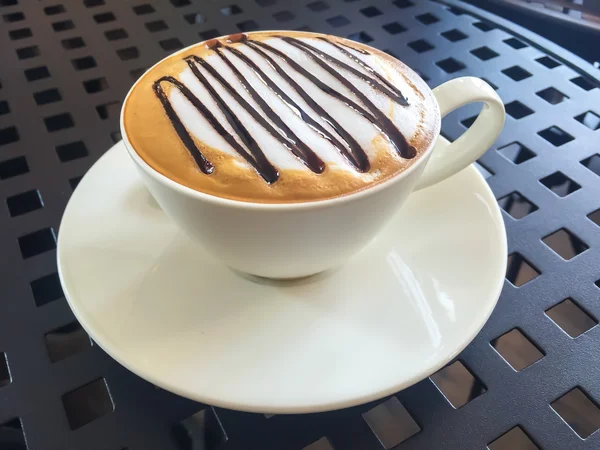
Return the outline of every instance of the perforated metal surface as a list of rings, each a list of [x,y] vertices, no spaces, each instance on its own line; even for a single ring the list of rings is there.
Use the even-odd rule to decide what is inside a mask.
[[[304,0],[123,1],[115,0],[0,0],[0,275],[0,449],[58,450],[283,449],[337,450],[416,449],[600,449],[600,316],[600,94],[598,72],[578,59],[530,33],[457,2]],[[306,29],[349,36],[390,52],[420,72],[432,86],[465,73],[483,77],[495,86],[508,107],[507,126],[495,146],[480,160],[503,210],[509,236],[509,271],[499,304],[485,328],[451,366],[389,399],[337,412],[300,416],[266,416],[210,408],[160,390],[127,371],[94,345],[75,321],[63,296],[56,273],[55,234],[70,194],[83,174],[119,137],[117,120],[120,103],[133,81],[149,66],[176,49],[213,36],[239,31],[279,28]],[[462,133],[478,110],[474,107],[461,109],[444,120],[442,134],[452,139]]]

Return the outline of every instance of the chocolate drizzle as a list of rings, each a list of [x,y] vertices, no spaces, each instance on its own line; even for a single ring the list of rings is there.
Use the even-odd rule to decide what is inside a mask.
[[[381,112],[370,100],[342,75],[325,62],[320,59],[318,54],[301,45],[286,40],[285,41],[298,48],[306,54],[322,68],[342,84],[360,100],[363,105],[370,111],[375,119],[372,123],[378,123],[380,127],[401,156],[408,159],[413,159],[416,155],[416,149],[408,144],[405,138],[402,134],[386,115]],[[263,46],[269,45],[262,42],[259,43]],[[287,60],[292,59],[286,56]]]
[[[272,165],[250,132],[200,69],[205,70],[252,118],[259,125],[314,173],[319,174],[325,170],[325,163],[282,119],[256,90],[227,55],[231,54],[245,64],[263,84],[277,96],[294,114],[300,118],[321,138],[327,140],[358,172],[368,172],[371,166],[365,151],[351,134],[346,130],[293,79],[288,72],[273,56],[278,58],[321,90],[365,118],[374,125],[403,158],[410,159],[416,157],[416,151],[387,116],[383,113],[341,73],[331,66],[336,66],[360,79],[401,106],[407,106],[408,102],[402,93],[370,66],[337,43],[324,37],[318,38],[329,43],[354,64],[361,66],[360,70],[321,50],[296,38],[285,36],[276,37],[301,51],[350,91],[361,104],[357,103],[326,84],[280,50],[262,41],[250,39],[244,34],[230,35],[224,44],[217,39],[205,42],[205,46],[215,52],[231,71],[262,113],[253,107],[206,59],[193,55],[184,58],[193,74],[206,90],[235,134],[228,132],[201,100],[192,93],[185,85],[173,77],[165,76],[154,82],[153,88],[177,134],[202,172],[206,174],[214,173],[214,167],[202,153],[174,109],[161,84],[167,82],[180,91],[218,134],[222,136],[231,147],[250,164],[267,183],[274,183],[279,177],[278,170]],[[258,55],[280,76],[284,79],[314,113],[329,126],[333,133],[318,122],[296,102],[257,64],[252,56],[239,50],[233,45],[245,45]],[[346,46],[362,54],[370,54],[365,50]]]
[[[162,82],[168,82],[178,89],[197,110],[201,112],[218,133],[226,139],[228,134],[212,114],[198,98],[194,96],[188,88],[176,79],[169,76],[165,76],[154,82],[153,88],[175,130],[202,172],[206,174],[210,174],[214,171],[214,167],[204,156],[197,147],[194,141],[174,110],[170,102],[161,85]]]
[[[360,78],[373,88],[386,95],[392,100],[402,106],[408,106],[408,102],[401,92],[390,84],[391,89],[385,86],[377,80],[365,74],[332,56],[319,50],[319,49],[293,37],[279,36],[280,39],[304,51],[307,50],[327,61],[334,64]],[[362,62],[361,67],[368,67],[371,73],[380,75],[369,66],[365,64],[358,58],[355,59]],[[347,53],[351,55],[349,51]]]
[[[316,102],[267,54],[263,52],[260,48],[251,47],[263,57],[278,74],[284,78],[301,97],[321,118],[331,126],[342,139],[346,141],[352,151],[350,152],[328,131],[317,122],[315,121],[282,90],[252,61],[244,54],[235,48],[227,47],[227,49],[233,53],[252,68],[259,78],[296,112],[301,118],[335,146],[338,150],[355,168],[361,172],[367,172],[370,167],[369,161],[365,152],[351,135]]]
[[[364,61],[357,57],[340,45],[323,37],[317,38],[326,42],[338,49],[339,51],[359,65],[364,69],[374,76],[384,84],[392,91],[393,91],[402,106],[409,106],[408,100],[404,96],[401,91],[394,86],[384,77],[380,74]]]
[[[278,121],[282,125],[281,132],[278,131],[266,120],[204,59],[194,55],[187,57],[188,64],[195,76],[206,86],[210,86],[193,62],[200,64],[203,68],[225,88],[228,92],[252,117],[258,123],[270,134],[298,158],[312,171],[316,173],[322,173],[325,168],[325,163],[305,144],[301,141],[291,129],[285,125],[273,111],[273,110],[264,103],[264,112],[271,121]],[[224,101],[216,94],[210,93],[218,103],[226,106]],[[257,148],[264,157],[264,154],[257,145]],[[209,91],[215,91],[212,87]],[[206,81],[202,81],[202,77]]]

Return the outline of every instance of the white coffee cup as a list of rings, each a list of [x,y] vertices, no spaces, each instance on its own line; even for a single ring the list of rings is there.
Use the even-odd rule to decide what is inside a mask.
[[[437,137],[412,166],[390,179],[361,191],[332,199],[299,203],[275,204],[245,202],[218,197],[197,191],[175,182],[150,167],[132,148],[121,116],[121,131],[126,148],[139,170],[142,179],[162,209],[190,236],[202,244],[208,252],[231,268],[254,275],[271,278],[296,278],[315,274],[342,264],[369,243],[399,209],[411,192],[440,182],[471,164],[489,148],[502,130],[505,118],[504,106],[500,98],[485,81],[472,77],[465,77],[449,81],[432,90],[441,110],[430,112],[441,117],[464,105],[475,102],[483,102],[483,107],[477,119],[465,133],[450,145],[436,145]],[[439,136],[440,122],[435,128]]]

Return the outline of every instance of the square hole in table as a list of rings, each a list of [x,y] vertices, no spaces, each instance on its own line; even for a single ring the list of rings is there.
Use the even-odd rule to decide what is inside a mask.
[[[191,2],[190,0],[170,0],[171,4],[175,7],[183,7],[188,5],[192,3]]]
[[[102,77],[101,78],[91,79],[83,82],[84,88],[86,92],[90,94],[100,92],[105,90],[109,88],[108,82],[107,82],[106,78]]]
[[[16,127],[12,126],[0,130],[0,146],[10,144],[19,141],[19,134]]]
[[[499,199],[498,203],[501,208],[516,220],[522,219],[533,212],[537,211],[538,207],[525,197],[516,191]]]
[[[18,241],[22,256],[25,259],[38,255],[56,248],[56,240],[54,230],[49,227],[22,236],[18,238]]]
[[[528,338],[518,329],[515,328],[490,342],[492,346],[514,370],[519,371],[523,370],[544,357],[544,353]]]
[[[8,365],[8,361],[5,353],[0,352],[0,388],[7,385],[11,383],[11,378]]]
[[[71,50],[84,47],[86,45],[84,40],[80,37],[73,37],[75,38],[71,38],[65,39],[61,41],[61,45],[67,50]]]
[[[561,65],[562,64],[553,59],[547,56],[542,56],[544,57],[537,58],[535,61],[550,69],[552,69]]]
[[[26,192],[8,197],[6,200],[9,212],[12,218],[13,217],[21,215],[43,208],[43,203],[39,190],[35,189]]]
[[[413,1],[409,0],[395,0],[391,3],[393,4],[397,7],[402,9],[410,7],[415,5],[414,4]]]
[[[98,379],[67,393],[62,396],[63,405],[71,428],[73,430],[77,429],[113,411],[114,407],[106,382],[102,377]]]
[[[556,105],[569,98],[569,97],[564,94],[553,87],[550,87],[543,90],[536,92],[536,96],[537,95],[552,105]]]
[[[167,39],[159,41],[159,44],[163,50],[168,51],[172,51],[177,50],[183,48],[183,44],[179,39],[175,38],[169,38],[171,39]]]
[[[178,448],[191,448],[198,446],[199,448],[214,449],[220,448],[228,439],[227,435],[217,415],[212,407],[206,407],[206,408],[186,418],[173,426],[172,430],[172,434],[177,444]]]
[[[322,437],[322,438],[303,448],[302,450],[335,450],[334,448],[326,437]]]
[[[361,14],[369,18],[375,17],[381,15],[382,13],[379,9],[373,6],[369,6],[360,10]]]
[[[504,157],[515,164],[520,164],[533,158],[537,155],[528,148],[519,142],[516,141],[499,148],[498,147],[498,152]]]
[[[589,214],[587,217],[593,222],[597,225],[600,226],[600,209],[597,210]]]
[[[220,8],[220,13],[226,16],[230,16],[239,14],[243,12],[243,10],[237,5],[231,5]]]
[[[453,29],[448,31],[440,33],[442,34],[440,35],[452,42],[455,42],[468,38],[468,35],[467,35],[461,31],[456,29]]]
[[[576,191],[582,187],[579,184],[569,178],[561,172],[558,171],[539,180],[541,183],[560,197],[564,197]]]
[[[16,176],[24,174],[29,172],[29,168],[25,156],[21,156],[6,161],[0,162],[0,180],[8,179]]]
[[[199,13],[192,13],[184,15],[184,19],[190,24],[192,25],[197,24],[201,24],[205,22],[206,22],[206,20],[205,16]]]
[[[105,4],[105,1],[103,0],[84,0],[83,2],[86,7],[91,8],[103,5]]]
[[[155,12],[155,10],[153,6],[149,4],[143,4],[141,5],[137,5],[132,8],[135,14],[138,15],[142,15],[149,14]]]
[[[55,32],[61,32],[73,29],[75,28],[75,24],[70,20],[63,20],[65,21],[61,21],[52,23],[52,27]]]
[[[94,15],[93,18],[98,24],[107,23],[116,20],[116,16],[111,12],[104,12],[106,13],[102,13]]]
[[[27,38],[33,36],[31,29],[27,28],[20,28],[22,29],[18,29],[10,31],[9,32],[9,36],[11,40],[19,40]]]
[[[310,3],[306,5],[309,9],[315,12],[318,12],[323,11],[330,8],[329,4],[323,1],[318,0],[320,1],[315,1]]]
[[[75,124],[72,117],[69,113],[63,113],[44,118],[45,125],[48,132],[54,132],[59,131],[65,129],[72,128]]]
[[[38,46],[34,45],[17,49],[16,51],[18,58],[22,60],[31,58],[36,57],[40,55],[40,51]]]
[[[468,14],[466,11],[461,8],[451,6],[446,8],[447,11],[457,16]]]
[[[60,161],[62,162],[66,162],[81,158],[86,156],[89,154],[87,149],[85,145],[81,140],[57,146],[56,151]]]
[[[218,30],[214,29],[211,29],[198,33],[199,37],[204,40],[212,39],[217,37],[221,35],[221,34]],[[238,24],[238,29],[240,26],[240,24]],[[256,26],[258,26],[257,23]],[[249,26],[251,25],[246,25]]]
[[[130,74],[133,79],[136,80],[142,75],[146,72],[146,68],[139,68],[130,71]]]
[[[121,49],[120,49],[116,52],[119,57],[122,61],[125,61],[138,58],[139,56],[139,51],[137,47],[129,47]]]
[[[26,450],[27,448],[24,431],[21,422],[19,418],[14,418],[7,422],[0,424],[0,436],[9,436],[11,440],[10,443],[10,447],[6,450]]]
[[[78,176],[70,179],[69,178],[69,183],[71,187],[72,190],[74,191],[77,186],[83,177],[84,176]]]
[[[486,180],[495,174],[494,173],[494,172],[479,161],[475,161],[473,164]]]
[[[155,20],[157,21],[147,22],[144,26],[151,32],[156,32],[166,30],[168,29],[168,25],[162,20]]]
[[[483,21],[480,21],[472,23],[473,26],[479,29],[484,32],[487,32],[492,30],[496,28],[491,22]]]
[[[516,426],[508,431],[498,438],[486,446],[490,450],[540,450],[520,426]]]
[[[572,338],[576,338],[597,325],[598,321],[585,311],[574,301],[570,298],[568,298],[545,311],[546,315],[567,334]]]
[[[486,392],[486,388],[481,381],[476,378],[466,367],[461,361],[456,361],[430,376],[430,379],[453,407],[457,409],[465,405],[477,397]]]
[[[58,4],[56,5],[48,6],[44,8],[44,11],[46,15],[54,15],[66,12],[66,8],[62,4]]]
[[[542,241],[551,249],[565,260],[569,260],[582,253],[590,247],[579,238],[568,230],[564,228],[562,228],[543,238]]]
[[[384,24],[382,28],[389,33],[393,35],[395,35],[406,31],[408,29],[404,27],[404,26],[397,22],[390,22],[392,23]]]
[[[52,363],[63,360],[78,353],[82,352],[91,347],[91,342],[88,335],[78,322],[75,321],[53,330],[45,334],[45,342],[49,357]]]
[[[435,48],[434,46],[427,41],[423,39],[418,39],[420,40],[410,42],[410,43],[406,44],[417,53],[422,53],[426,52]]]
[[[340,15],[337,16],[331,17],[325,20],[330,24],[330,25],[337,28],[337,27],[341,27],[349,24],[350,22],[351,21],[344,16]]]
[[[514,287],[521,287],[539,276],[540,272],[519,253],[513,253],[508,256],[507,265],[506,278]]]
[[[0,101],[0,115],[4,115],[10,113],[10,107],[7,101]]]
[[[2,15],[4,21],[8,23],[12,23],[21,21],[25,19],[25,15],[21,12],[16,12],[12,13]]]
[[[434,24],[435,23],[439,22],[439,18],[438,18],[434,15],[430,13],[426,13],[419,15],[415,16],[416,20],[426,25]]]
[[[600,176],[600,154],[595,154],[579,162],[583,165],[588,169],[597,175]]]
[[[576,120],[584,125],[588,128],[595,131],[600,129],[600,116],[592,111],[587,111],[575,117],[575,121]]]
[[[502,70],[502,73],[515,81],[521,81],[532,76],[532,74],[519,66],[516,65],[509,68]]]
[[[97,65],[95,58],[91,56],[85,56],[87,57],[76,58],[71,61],[74,68],[79,71],[83,70],[87,70],[96,67]]]
[[[237,24],[238,29],[243,32],[255,31],[259,29],[259,27],[258,23],[253,20],[247,20]]]
[[[373,39],[370,35],[363,31],[359,31],[361,32],[353,33],[347,35],[347,38],[358,42],[367,44],[368,43],[372,41],[373,41]]]
[[[463,63],[451,57],[437,62],[435,64],[447,73],[454,73],[461,70],[465,69],[467,67]]]
[[[394,396],[376,406],[362,415],[364,419],[380,442],[385,449],[391,449],[421,431],[420,427],[399,400]]]
[[[30,286],[34,301],[37,307],[41,306],[64,297],[64,293],[63,293],[59,278],[57,273],[51,273],[53,274],[46,275],[31,282],[30,281]]]
[[[509,38],[502,41],[511,47],[515,49],[521,49],[529,46],[516,38]]]
[[[547,141],[557,147],[561,146],[573,140],[575,138],[560,128],[556,126],[552,126],[548,128],[540,131],[539,130],[538,134]]]
[[[476,120],[478,116],[476,115],[475,115],[462,120],[461,121],[460,123],[466,128],[470,128]]]
[[[598,87],[598,83],[591,80],[582,76],[581,76],[570,79],[570,81],[575,84],[582,89],[586,91],[589,91],[597,87]]]
[[[534,111],[519,101],[515,100],[505,105],[505,109],[507,114],[516,119],[520,119],[530,115],[534,113]]]
[[[582,439],[586,439],[600,428],[600,408],[580,387],[576,387],[551,403],[551,406],[556,412]]]
[[[485,61],[496,57],[500,55],[499,54],[488,47],[487,46],[483,46],[470,51],[470,52],[478,58]]]
[[[287,22],[293,20],[296,16],[291,12],[287,10],[282,10],[284,11],[280,11],[273,14],[273,17],[276,21],[281,22]]]
[[[115,29],[109,30],[104,33],[107,40],[111,41],[124,39],[128,37],[128,34],[125,29],[121,28],[119,28]]]
[[[110,133],[111,139],[114,143],[118,143],[121,139],[122,141],[122,136],[120,131],[115,131]]]
[[[51,76],[49,71],[46,66],[40,66],[34,68],[28,69],[24,71],[25,76],[28,81],[36,81],[42,79],[47,78]]]
[[[118,115],[119,115],[120,111],[120,102],[111,102],[103,104],[97,106],[96,109],[99,116],[101,120],[109,120],[107,119],[115,120]]]

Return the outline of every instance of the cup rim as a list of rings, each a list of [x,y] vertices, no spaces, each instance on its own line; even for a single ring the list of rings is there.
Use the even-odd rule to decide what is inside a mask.
[[[229,198],[221,197],[196,190],[175,181],[150,166],[135,150],[129,141],[124,124],[124,111],[129,97],[144,75],[139,77],[130,88],[122,103],[119,122],[123,142],[130,156],[140,169],[160,184],[181,194],[219,206],[259,210],[288,210],[317,209],[351,202],[359,199],[366,198],[395,184],[419,168],[428,161],[440,135],[441,127],[441,116],[438,103],[431,89],[420,75],[402,61],[398,60],[416,77],[421,80],[435,100],[434,104],[437,108],[437,120],[434,127],[433,137],[427,148],[418,156],[416,161],[406,169],[385,180],[356,191],[331,198],[285,203],[264,203],[253,201],[238,200]],[[204,40],[190,45],[168,55],[149,68],[146,72],[151,71],[166,59],[189,50],[190,48],[201,44],[208,40]],[[260,30],[259,33],[267,33],[287,32],[291,30]],[[307,34],[322,35],[327,33],[301,32]],[[213,39],[220,39],[229,35],[223,35]],[[381,51],[373,47],[376,51]],[[251,34],[256,32],[247,32]]]

